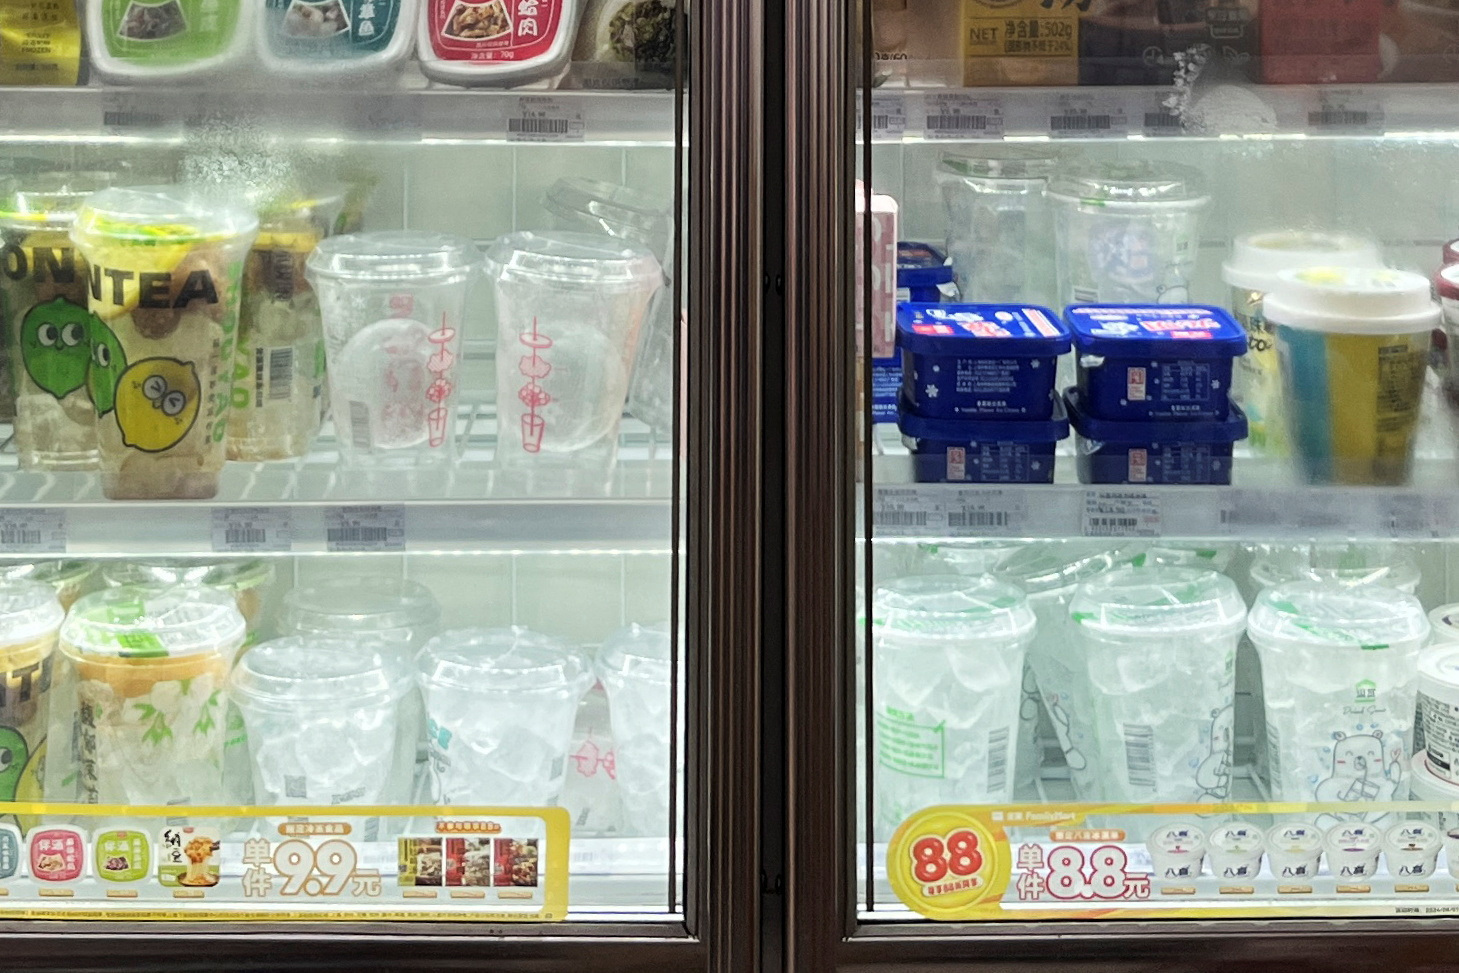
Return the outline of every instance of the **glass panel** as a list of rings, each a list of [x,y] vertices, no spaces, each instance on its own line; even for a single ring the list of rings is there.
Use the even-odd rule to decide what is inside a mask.
[[[15,4],[36,42],[19,68],[6,61],[0,131],[0,294],[7,359],[0,509],[1,611],[0,800],[19,802],[0,823],[0,914],[66,917],[457,918],[499,921],[678,917],[682,912],[683,723],[675,429],[682,309],[679,72],[683,9],[674,4],[356,0],[104,2],[78,25],[64,3]]]
[[[862,918],[874,920],[1062,920],[1423,914],[1458,908],[1459,839],[1446,743],[1448,608],[1459,596],[1454,567],[1455,404],[1448,338],[1459,278],[1448,273],[1459,205],[1431,176],[1459,159],[1452,105],[1454,13],[1432,5],[1262,3],[1091,3],[1062,5],[875,1],[868,6],[857,202],[863,517],[857,637]]]

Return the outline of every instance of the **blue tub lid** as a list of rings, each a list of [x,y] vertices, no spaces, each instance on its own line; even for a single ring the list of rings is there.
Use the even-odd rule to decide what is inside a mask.
[[[1063,404],[1056,397],[1053,416],[1048,419],[933,419],[914,414],[905,395],[899,395],[898,408],[898,428],[904,435],[919,439],[964,444],[976,442],[1049,443],[1068,438],[1070,427]]]
[[[1102,442],[1142,444],[1159,443],[1204,443],[1219,444],[1234,443],[1248,437],[1248,423],[1244,413],[1232,402],[1227,419],[1197,420],[1107,420],[1090,416],[1083,408],[1079,390],[1072,387],[1064,392],[1064,400],[1070,421],[1075,431],[1086,439]]]
[[[1070,351],[1071,337],[1068,329],[1051,310],[1043,307],[993,304],[921,303],[900,303],[898,310],[897,345],[914,354],[940,356],[966,356],[1041,357],[1057,356]]]
[[[897,287],[904,288],[935,286],[952,282],[954,278],[954,270],[941,250],[926,243],[903,241],[898,243]]]
[[[1074,343],[1079,352],[1112,357],[1138,357],[1200,359],[1231,358],[1244,354],[1247,348],[1247,335],[1226,311],[1216,307],[1195,305],[1074,305],[1066,309],[1066,319],[1074,334]]]

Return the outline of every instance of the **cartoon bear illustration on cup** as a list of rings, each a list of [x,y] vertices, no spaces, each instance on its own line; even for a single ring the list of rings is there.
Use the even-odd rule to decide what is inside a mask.
[[[1220,802],[1228,799],[1230,792],[1231,770],[1234,724],[1234,706],[1229,705],[1213,712],[1210,734],[1210,752],[1197,767],[1196,782],[1202,793],[1201,800]]]
[[[1317,783],[1314,789],[1314,799],[1319,802],[1381,802],[1393,800],[1403,779],[1402,759],[1405,748],[1401,741],[1390,735],[1386,752],[1382,729],[1374,729],[1371,733],[1349,735],[1340,730],[1333,733],[1332,762],[1331,776]],[[1363,820],[1366,815],[1360,814],[1325,814],[1318,819],[1319,825],[1328,826],[1347,820]]]

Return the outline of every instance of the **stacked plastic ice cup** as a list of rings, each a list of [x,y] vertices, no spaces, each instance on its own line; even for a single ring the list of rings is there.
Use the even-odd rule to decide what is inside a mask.
[[[875,596],[873,628],[874,783],[877,839],[885,841],[908,815],[922,808],[943,803],[1003,803],[1011,799],[1015,735],[1018,731],[1025,652],[1035,633],[1036,617],[1019,588],[991,577],[936,576],[905,577],[878,587]]]
[[[642,835],[667,835],[673,823],[669,820],[670,797],[677,778],[671,762],[672,703],[674,691],[671,640],[667,624],[645,626],[634,624],[613,634],[599,649],[596,670],[607,696],[614,742],[616,779],[624,810],[624,825],[629,832]]]

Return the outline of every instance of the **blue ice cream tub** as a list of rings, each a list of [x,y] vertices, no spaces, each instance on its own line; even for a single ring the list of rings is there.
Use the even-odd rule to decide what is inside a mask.
[[[900,304],[896,338],[902,361],[902,391],[907,411],[933,419],[1049,419],[1055,413],[1057,358],[1071,349],[1071,333],[1051,310],[1034,306],[978,304]]]
[[[1208,306],[1170,305],[1076,305],[1065,310],[1066,320],[1073,332],[1079,386],[1088,415],[1115,420],[1180,419],[1223,419],[1228,415],[1234,358],[1246,353],[1248,342],[1244,331],[1225,310]]]
[[[915,481],[922,482],[994,483],[1053,483],[1056,443],[1068,437],[1070,425],[1059,402],[1049,418],[1035,420],[1019,419],[950,420],[931,419],[908,411],[904,397],[898,422],[905,444],[912,453]]]
[[[933,303],[956,301],[958,296],[954,270],[942,251],[926,243],[903,241],[898,243],[897,302]]]
[[[1246,417],[1234,403],[1223,419],[1175,421],[1169,420],[1111,420],[1090,416],[1080,389],[1069,389],[1065,395],[1065,404],[1076,435],[1077,473],[1081,483],[1112,484],[1230,485],[1234,443],[1247,437],[1248,427]]]

